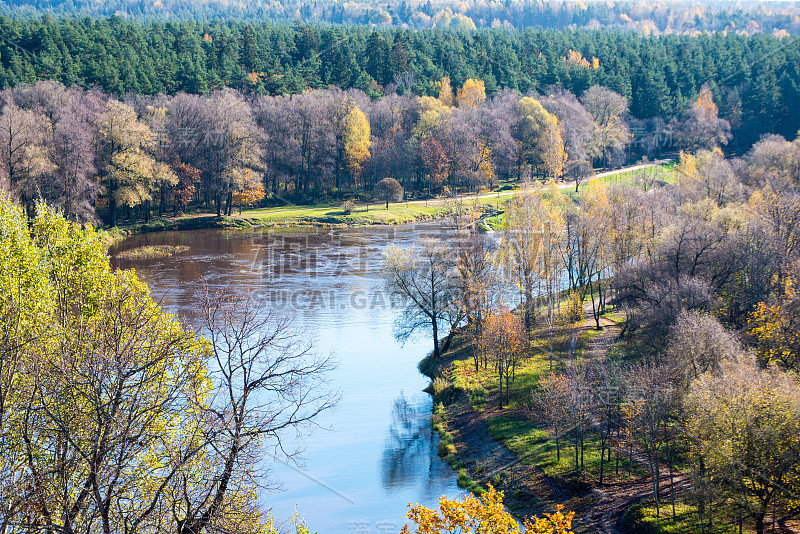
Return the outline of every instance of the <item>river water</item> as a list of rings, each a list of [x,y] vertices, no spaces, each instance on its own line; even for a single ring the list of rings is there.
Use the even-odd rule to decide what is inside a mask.
[[[391,243],[409,247],[424,236],[442,235],[440,223],[422,223],[397,227],[382,226],[328,230],[235,230],[204,230],[147,234],[130,237],[110,251],[115,267],[134,268],[162,306],[192,324],[204,287],[225,288],[238,294],[266,300],[279,314],[292,316],[294,328],[313,340],[317,351],[332,355],[338,365],[329,377],[333,388],[342,394],[338,407],[319,418],[321,428],[305,439],[301,465],[273,463],[269,475],[270,483],[280,482],[282,489],[264,494],[263,503],[280,522],[298,511],[306,520],[312,532],[369,534],[400,531],[409,502],[434,507],[440,495],[460,496],[455,474],[436,454],[438,437],[430,430],[431,397],[422,391],[429,381],[417,371],[416,363],[432,349],[427,333],[401,346],[393,337],[393,322],[398,311],[392,307],[379,273],[383,249]],[[113,255],[141,245],[186,245],[190,249],[167,258],[128,261]]]

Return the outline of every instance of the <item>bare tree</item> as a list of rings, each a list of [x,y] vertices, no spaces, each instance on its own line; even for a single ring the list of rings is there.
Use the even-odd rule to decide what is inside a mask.
[[[384,253],[383,274],[391,292],[402,304],[403,310],[397,324],[396,338],[406,340],[422,328],[430,328],[433,340],[433,354],[435,358],[440,357],[439,332],[442,327],[450,327],[447,345],[452,334],[452,330],[463,318],[463,311],[459,303],[453,254],[446,245],[437,243],[431,240],[425,240],[420,247],[413,249],[405,249],[392,245]]]
[[[639,442],[647,455],[653,489],[653,496],[656,506],[656,516],[660,514],[660,465],[663,450],[675,436],[674,415],[680,401],[679,393],[673,385],[670,368],[656,363],[646,362],[631,366],[624,378],[624,403],[623,408],[627,425],[635,439]]]
[[[203,301],[202,325],[209,338],[211,353],[209,379],[213,385],[213,392],[208,402],[199,397],[196,403],[205,423],[205,438],[210,444],[207,461],[211,467],[199,475],[189,470],[182,474],[183,480],[173,489],[176,500],[173,504],[178,534],[199,534],[218,522],[229,507],[235,507],[240,496],[262,481],[254,465],[262,458],[264,448],[269,447],[282,456],[294,459],[300,451],[287,439],[287,435],[303,433],[316,424],[318,416],[335,405],[338,399],[327,387],[325,375],[333,366],[330,358],[316,354],[309,341],[302,338],[291,327],[289,320],[275,316],[260,303],[227,295],[207,292]]]

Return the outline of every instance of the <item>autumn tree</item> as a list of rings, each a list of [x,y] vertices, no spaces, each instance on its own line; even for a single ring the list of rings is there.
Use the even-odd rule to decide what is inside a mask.
[[[797,294],[797,277],[794,272],[774,282],[774,295],[766,302],[759,302],[748,316],[748,333],[755,339],[757,355],[764,365],[778,365],[784,369],[797,371],[800,367],[800,337],[797,330],[800,325],[800,298]]]
[[[525,191],[513,199],[509,204],[500,245],[500,257],[507,275],[517,284],[522,295],[525,322],[528,327],[532,324],[534,309],[534,290],[540,282],[548,295],[555,295],[559,290],[559,281],[562,274],[561,262],[558,257],[564,236],[564,221],[558,206],[549,199],[544,197],[540,188]],[[551,302],[547,305],[549,314],[558,307]]]
[[[568,158],[565,168],[569,170],[575,163],[585,163],[591,169],[589,162],[588,148],[592,141],[593,118],[575,95],[566,90],[561,89],[552,91],[544,98],[540,102],[548,112],[556,117],[563,130],[562,134]],[[573,173],[567,172],[569,177],[574,178]],[[582,177],[592,174],[588,173],[583,175]]]
[[[567,150],[563,140],[563,129],[557,118],[553,116],[546,126],[544,138],[544,162],[548,178],[553,179],[560,178],[564,173],[564,167],[568,158]]]
[[[175,216],[179,210],[184,210],[194,199],[201,181],[200,170],[186,163],[176,162],[172,165],[178,181],[173,190],[173,201]]]
[[[514,137],[519,146],[519,153],[518,174],[521,170],[523,165],[530,165],[544,167],[549,172],[551,168],[548,164],[548,153],[552,158],[552,170],[560,170],[563,166],[563,159],[558,158],[564,151],[557,125],[557,119],[545,110],[539,101],[529,97],[524,97],[517,102],[516,111],[519,119],[514,128]]]
[[[232,214],[233,196],[234,192],[255,181],[260,180],[260,161],[262,154],[262,132],[258,127],[253,116],[252,110],[239,93],[228,90],[213,93],[209,99],[208,106],[210,110],[213,130],[205,141],[207,153],[207,167],[204,171],[204,176],[209,182],[215,201],[218,217],[224,206],[224,214],[228,215]]]
[[[707,373],[692,384],[685,401],[687,435],[690,439],[690,451],[706,484],[732,500],[738,510],[744,511],[753,521],[757,534],[766,532],[765,517],[774,505],[791,505],[796,502],[796,494],[800,477],[800,456],[798,452],[798,437],[800,430],[800,397],[796,381],[791,377],[774,368],[760,369],[756,363],[746,357],[721,363],[721,373]]]
[[[585,91],[581,96],[581,101],[593,119],[592,141],[588,148],[588,155],[595,161],[600,160],[607,166],[630,142],[630,134],[624,118],[628,110],[628,102],[623,96],[609,89],[598,86],[593,86]]]
[[[385,201],[387,211],[389,206],[389,201],[398,202],[402,201],[404,189],[398,181],[390,177],[386,177],[377,183],[374,188],[374,195]]]
[[[358,179],[361,173],[364,162],[370,157],[370,125],[365,115],[354,103],[350,103],[349,108],[342,121],[342,137],[344,156],[344,164],[349,173],[355,191],[358,192]]]
[[[87,526],[105,534],[161,529],[194,534],[206,531],[230,531],[244,513],[250,518],[245,532],[260,528],[255,492],[262,445],[279,443],[284,433],[306,429],[318,413],[335,401],[321,382],[329,360],[318,357],[290,330],[288,323],[216,294],[206,305],[206,338],[201,338],[159,307],[133,272],[111,269],[103,240],[91,227],[71,224],[53,210],[39,204],[36,217],[29,221],[21,210],[5,199],[0,200],[0,264],[1,297],[0,372],[1,525],[73,533]]]
[[[445,76],[440,81],[435,83],[435,87],[437,91],[437,97],[442,104],[446,106],[452,107],[454,104],[454,97],[451,85],[451,81],[449,77]]]
[[[117,209],[119,205],[133,206],[150,197],[150,182],[163,170],[147,152],[155,140],[152,131],[139,120],[133,108],[113,99],[107,102],[104,112],[99,118],[98,126],[99,134],[96,152],[96,165],[107,195],[109,212],[109,224],[114,227],[117,222]]]
[[[522,529],[517,521],[506,509],[503,504],[503,494],[488,484],[488,490],[479,497],[470,494],[463,496],[461,500],[450,500],[443,496],[439,501],[439,508],[432,510],[417,504],[408,512],[407,517],[416,524],[415,533],[420,534],[435,534],[481,532],[495,532],[507,534],[520,534],[524,532],[532,534],[573,534],[571,528],[574,512],[562,513],[560,506],[554,514],[544,514],[543,519],[536,516],[525,520]],[[400,534],[411,534],[410,526],[405,525]]]
[[[456,249],[456,268],[458,279],[460,305],[466,316],[467,323],[473,342],[473,357],[476,373],[481,363],[488,365],[487,359],[480,342],[482,338],[486,319],[492,314],[501,300],[502,284],[494,263],[495,248],[492,241],[474,229],[479,220],[475,213],[467,214],[465,223],[461,218],[461,211],[458,207],[451,212],[458,218],[454,223],[460,230],[455,241]]]
[[[511,311],[500,309],[486,318],[479,341],[481,351],[485,353],[490,361],[494,363],[500,384],[499,407],[503,408],[503,382],[505,379],[505,393],[506,403],[510,403],[510,382],[515,378],[517,365],[526,354],[528,337],[524,323]]]
[[[462,86],[457,90],[456,101],[459,108],[472,108],[480,106],[486,99],[485,86],[483,80],[470,78],[466,80]]]
[[[253,181],[249,179],[249,183],[244,184],[244,186],[233,194],[233,204],[239,207],[239,211],[241,215],[243,206],[249,206],[258,203],[264,198],[266,194],[264,190],[263,185],[260,181],[253,183]]]
[[[2,189],[17,196],[27,208],[31,209],[38,185],[37,180],[44,174],[54,168],[51,155],[47,147],[52,126],[47,118],[32,111],[22,109],[12,102],[5,105],[0,114],[0,180],[2,180]]]
[[[603,280],[612,260],[613,236],[609,234],[615,220],[605,183],[600,180],[592,179],[588,183],[581,202],[575,226],[574,237],[575,241],[570,250],[576,257],[568,262],[575,271],[580,293],[584,297],[588,294],[591,300],[595,328],[600,329],[600,316],[603,312],[605,305],[603,287]]]
[[[429,179],[429,183],[436,189],[440,188],[447,178],[449,166],[449,160],[442,147],[440,142],[433,136],[429,136],[420,143],[420,155],[425,172]]]
[[[677,143],[683,148],[694,151],[700,149],[710,149],[721,146],[726,145],[731,138],[730,123],[718,116],[718,108],[714,102],[712,93],[708,85],[703,84],[696,101],[691,108],[684,113],[682,122],[670,125],[675,130]]]

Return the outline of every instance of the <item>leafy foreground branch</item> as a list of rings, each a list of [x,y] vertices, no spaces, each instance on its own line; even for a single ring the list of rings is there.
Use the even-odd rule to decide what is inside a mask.
[[[415,533],[420,534],[471,533],[520,534],[524,532],[531,534],[575,534],[570,530],[574,513],[563,514],[559,508],[555,514],[544,514],[544,518],[534,517],[525,521],[522,527],[506,510],[503,504],[503,494],[488,484],[488,489],[480,498],[470,494],[466,495],[460,500],[450,500],[445,497],[440,498],[438,510],[432,510],[420,505],[413,506],[407,515],[417,526]],[[412,534],[407,525],[401,530],[401,534]]]
[[[283,439],[285,433],[305,432],[320,413],[336,402],[322,380],[331,362],[314,354],[309,345],[293,333],[287,321],[269,315],[253,303],[222,295],[207,295],[202,307],[201,325],[207,336],[199,335],[159,308],[133,271],[112,271],[97,232],[66,221],[62,216],[40,204],[32,221],[8,200],[0,199],[0,532],[97,533],[173,532],[178,534],[268,532],[270,519],[259,510],[257,489],[264,486],[262,452],[267,446],[290,458],[296,454]]]

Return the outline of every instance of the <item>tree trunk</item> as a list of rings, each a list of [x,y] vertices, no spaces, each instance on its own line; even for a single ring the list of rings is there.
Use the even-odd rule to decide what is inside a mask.
[[[117,224],[117,208],[116,201],[114,196],[115,188],[116,183],[112,180],[110,180],[109,183],[108,199],[109,213],[109,225],[114,228]]]
[[[765,530],[764,531],[765,526],[764,522],[765,512],[756,515],[755,520],[755,526],[756,534],[764,534]]]
[[[605,450],[606,442],[606,438],[601,436],[601,450],[600,467],[599,482],[599,486],[603,487],[604,464]]]
[[[593,275],[590,275],[589,280],[590,297],[592,302],[592,308],[593,316],[595,320],[596,324],[596,330],[600,330],[599,317],[599,312],[595,305],[594,290],[593,292],[594,285],[592,281]]]
[[[560,462],[560,435],[558,431],[558,429],[556,429],[556,433],[555,440],[556,438],[557,458],[557,462]]]
[[[658,482],[657,466],[655,462],[653,453],[650,451],[648,451],[648,458],[650,465],[651,475],[653,490],[654,500],[656,508],[656,517],[660,517],[660,506],[659,501]]]
[[[438,336],[438,326],[437,321],[433,318],[432,323],[433,340],[434,350],[434,358],[440,358],[441,355],[439,347]]]
[[[232,215],[232,191],[228,191],[226,201],[226,207],[225,211],[228,216]]]
[[[453,337],[454,333],[455,332],[451,329],[446,338],[445,341],[444,345],[441,350],[442,353],[446,353],[448,350],[451,344]],[[477,369],[477,363],[476,365],[476,371]]]

